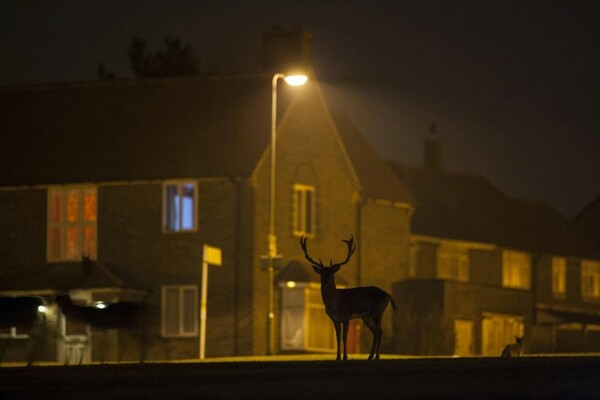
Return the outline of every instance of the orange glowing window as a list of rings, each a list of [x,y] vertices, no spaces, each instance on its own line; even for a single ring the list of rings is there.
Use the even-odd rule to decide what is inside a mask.
[[[83,255],[88,255],[93,259],[97,258],[97,187],[85,186],[52,187],[48,192],[47,253],[47,258],[49,262],[62,261],[79,261]]]
[[[96,226],[86,226],[84,229],[84,233],[83,248],[84,254],[96,254]]]
[[[52,190],[49,194],[50,199],[49,200],[50,204],[49,205],[49,220],[52,222],[60,222],[62,218],[62,203],[63,205],[61,193],[60,191]]]
[[[76,221],[78,219],[79,197],[79,190],[69,190],[67,193],[67,221],[72,222]]]
[[[67,228],[66,233],[66,247],[67,259],[77,259],[80,254],[79,247],[79,228]]]
[[[96,221],[96,194],[95,190],[86,190],[84,197],[83,219],[86,221]]]

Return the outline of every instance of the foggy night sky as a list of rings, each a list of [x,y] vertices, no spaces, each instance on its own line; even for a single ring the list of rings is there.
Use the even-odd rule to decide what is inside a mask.
[[[486,176],[508,195],[549,203],[569,219],[600,195],[600,1],[228,1],[161,1],[155,0],[129,1],[71,0],[44,1],[4,0],[0,8],[0,85],[95,80],[99,62],[121,77],[131,77],[127,50],[134,35],[147,41],[152,51],[162,46],[165,34],[192,46],[202,72],[257,72],[261,65],[261,34],[276,24],[287,30],[299,24],[314,34],[314,68],[332,109],[345,111],[385,159],[421,164],[423,139],[428,136],[430,123],[436,122],[438,136],[445,144],[445,169]]]

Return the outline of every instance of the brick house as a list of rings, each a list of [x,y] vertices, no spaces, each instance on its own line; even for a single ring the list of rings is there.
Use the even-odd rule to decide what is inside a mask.
[[[526,351],[530,353],[597,351],[600,341],[600,255],[587,239],[574,231],[563,217],[546,205],[508,197],[483,177],[443,171],[441,144],[434,136],[425,142],[424,167],[392,166],[398,177],[409,187],[415,198],[415,211],[411,223],[409,279],[395,284],[395,296],[400,306],[396,328],[399,352],[413,354],[499,355],[505,345],[514,342],[514,336],[524,336]]]
[[[125,299],[144,300],[148,305],[146,358],[151,359],[193,359],[199,356],[199,293],[203,244],[222,249],[222,266],[209,268],[206,356],[265,354],[268,281],[261,256],[267,254],[267,238],[270,172],[269,143],[272,74],[238,76],[98,82],[0,88],[0,260],[0,290],[2,295],[42,294],[52,301],[55,287],[69,291],[77,301],[91,305]],[[411,195],[345,118],[331,114],[314,76],[305,86],[294,89],[280,85],[276,182],[275,228],[282,266],[275,283],[276,351],[333,351],[333,330],[322,309],[315,277],[296,273],[309,270],[297,241],[302,234],[310,236],[311,251],[323,258],[343,259],[346,251],[341,240],[353,233],[359,250],[340,272],[340,280],[349,286],[375,284],[391,292],[391,283],[406,276]],[[63,361],[81,355],[86,360],[113,360],[125,348],[124,359],[137,359],[139,353],[129,337],[113,332],[92,332],[67,320],[51,305],[47,318],[54,331],[42,358]],[[385,322],[384,349],[392,349],[392,315]],[[81,256],[89,253],[93,266],[82,269]],[[295,341],[280,340],[289,337],[291,328],[297,335]],[[1,340],[12,340],[6,332]]]
[[[598,197],[583,209],[578,214],[572,221],[572,225],[578,230],[592,239],[597,247],[600,247],[600,197]]]

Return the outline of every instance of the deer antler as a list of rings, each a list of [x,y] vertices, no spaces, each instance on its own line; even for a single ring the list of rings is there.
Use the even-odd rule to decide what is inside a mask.
[[[330,267],[334,267],[338,269],[349,261],[356,249],[356,245],[354,242],[353,237],[351,234],[350,239],[341,241],[345,242],[348,248],[348,253],[346,258],[343,262],[330,265],[332,266]]]
[[[303,249],[305,256],[306,259],[315,266],[320,268],[324,268],[324,266],[321,260],[319,258],[319,262],[314,261],[309,255],[308,253],[306,244],[308,237],[301,236],[300,240],[301,248]]]

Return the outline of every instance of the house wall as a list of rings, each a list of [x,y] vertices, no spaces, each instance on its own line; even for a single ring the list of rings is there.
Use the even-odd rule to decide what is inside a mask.
[[[129,277],[151,291],[149,302],[160,311],[161,285],[201,285],[202,245],[208,244],[222,249],[223,264],[219,267],[209,266],[206,357],[248,352],[246,336],[253,334],[249,328],[244,305],[249,303],[251,281],[243,271],[249,267],[252,256],[240,241],[243,236],[236,229],[247,229],[252,219],[240,209],[240,197],[251,199],[247,185],[227,179],[219,180],[198,181],[198,228],[197,232],[167,233],[162,232],[162,184],[144,184],[100,187],[99,192],[99,237],[98,250],[99,258],[112,267],[116,273]],[[150,320],[151,327],[149,357],[157,359],[184,358],[194,358],[198,356],[198,338],[167,339],[160,336],[160,312],[152,312]],[[236,304],[243,308],[236,313]]]
[[[600,324],[599,301],[584,299],[581,295],[581,258],[567,258],[566,275],[566,292],[564,296],[555,296],[552,292],[552,256],[545,255],[538,258],[536,262],[536,310],[538,326],[536,330],[535,342],[532,350],[539,353],[551,353],[594,352],[600,349]]]
[[[302,87],[292,89],[282,84],[282,90],[297,91],[288,109],[279,121],[277,141],[275,231],[278,241],[278,251],[282,256],[281,265],[285,267],[292,259],[306,262],[297,237],[293,233],[292,217],[293,207],[293,184],[298,183],[315,186],[316,190],[316,228],[314,236],[308,240],[308,251],[315,260],[321,258],[326,265],[331,260],[339,262],[346,257],[348,247],[341,241],[353,234],[358,246],[357,253],[368,246],[358,239],[357,224],[357,204],[359,200],[357,185],[323,99],[317,87],[309,83]],[[269,196],[270,154],[267,150],[253,175],[253,182],[256,194],[255,205],[254,245],[257,250],[254,269],[254,291],[260,293],[268,293],[267,272],[261,269],[261,262],[258,256],[267,254],[268,215]],[[268,306],[266,296],[255,296],[253,304],[254,322],[253,326],[254,336],[253,350],[255,354],[264,354],[266,350],[265,326]],[[350,287],[356,285],[358,257],[356,253],[336,276],[338,282]],[[275,326],[279,327],[279,290],[275,289]]]
[[[443,281],[431,280],[407,280],[394,283],[393,294],[399,309],[394,313],[395,349],[397,353],[402,354],[422,355],[445,354],[444,344],[446,333],[443,313],[444,309]]]
[[[469,282],[476,284],[494,286],[502,286],[502,252],[499,250],[477,250],[473,249],[469,251],[470,273]]]
[[[204,243],[222,248],[224,264],[220,267],[211,266],[209,271],[206,352],[207,357],[251,353],[252,331],[251,327],[252,315],[249,311],[253,293],[251,268],[253,257],[251,237],[253,222],[253,190],[247,179],[220,179],[198,181],[198,231],[182,233],[164,233],[162,229],[163,207],[162,182],[115,184],[103,184],[98,187],[98,262],[103,263],[117,276],[141,289],[149,290],[148,339],[147,359],[194,358],[198,357],[198,338],[167,339],[161,336],[161,285],[201,284],[202,248]],[[0,232],[0,252],[4,265],[25,276],[41,276],[51,265],[46,262],[46,239],[47,193],[45,189],[33,190],[20,190],[0,191],[0,218],[3,228]],[[94,354],[106,357],[114,352],[115,342],[128,340],[111,333],[94,334]],[[125,359],[135,359],[139,357],[137,352],[125,354]],[[1,271],[5,274],[14,272],[7,268]],[[72,268],[79,268],[81,263],[75,262]],[[95,301],[103,296],[96,294]]]
[[[308,240],[308,246],[311,256],[316,259],[321,258],[325,264],[343,260],[347,253],[347,246],[341,241],[353,235],[357,245],[356,253],[336,276],[338,284],[342,283],[348,287],[359,285],[378,285],[391,293],[391,280],[400,278],[407,271],[408,221],[408,210],[386,204],[369,203],[363,198],[343,147],[317,87],[309,85],[301,88],[284,90],[298,90],[287,112],[281,119],[277,142],[276,222],[275,226],[279,252],[283,257],[280,265],[285,266],[292,260],[306,262],[299,244],[299,237],[295,236],[292,228],[293,184],[298,183],[315,186],[317,199],[315,235]],[[268,207],[270,159],[267,151],[255,172],[256,206],[255,245],[258,250],[258,255],[267,253]],[[267,298],[256,296],[254,306],[254,332],[264,332],[266,322]],[[261,262],[257,259],[255,270],[256,292],[267,293],[266,272],[260,269]],[[384,324],[384,341],[390,341],[392,336],[391,311]],[[256,334],[254,346],[255,352],[259,354],[265,351],[266,339]],[[361,347],[369,351],[371,338],[367,329],[361,329],[366,344]],[[275,310],[280,310],[276,300]],[[274,325],[278,326],[278,314]]]
[[[359,215],[360,227],[358,239],[360,245],[357,251],[360,265],[360,271],[357,277],[357,285],[362,286],[377,286],[389,293],[393,293],[392,283],[406,278],[408,274],[408,256],[410,216],[410,209],[395,205],[372,201],[368,201],[359,206]],[[385,312],[382,324],[383,334],[381,348],[381,352],[391,352],[394,348],[394,334],[393,317],[396,312],[390,305]],[[367,352],[370,348],[372,337],[367,328],[363,326],[361,337],[361,349]]]
[[[533,321],[532,294],[528,291],[498,288],[466,283],[440,280],[406,280],[394,284],[394,296],[398,299],[399,309],[394,320],[397,334],[395,338],[397,351],[402,354],[439,355],[452,355],[454,351],[454,320],[459,319],[474,321],[474,348],[476,353],[480,355],[482,338],[482,320],[486,313],[509,315],[522,317],[525,325],[526,339],[524,344],[528,347],[527,334],[531,329]]]
[[[34,274],[44,273],[46,265],[46,239],[47,203],[47,193],[45,189],[27,189],[25,190],[0,190],[0,241],[0,258],[2,262],[2,273],[10,274],[24,270]]]
[[[408,315],[394,321],[400,333],[396,346],[400,352],[406,351],[412,354],[442,354],[451,355],[454,351],[454,320],[460,319],[473,321],[474,331],[474,349],[478,355],[481,350],[482,321],[484,313],[508,315],[522,317],[524,321],[526,334],[525,343],[527,347],[530,343],[529,334],[533,326],[533,292],[529,290],[502,288],[502,251],[494,248],[486,249],[469,248],[469,282],[436,279],[437,249],[439,244],[431,240],[423,240],[413,237],[413,241],[417,241],[418,250],[416,254],[416,275],[411,279],[405,280],[394,286],[395,294],[406,302],[400,305],[399,315]]]
[[[492,287],[466,283],[446,281],[445,286],[444,313],[446,317],[446,327],[445,332],[452,333],[445,338],[445,354],[453,354],[454,348],[453,325],[455,319],[465,319],[474,321],[474,328],[475,350],[479,355],[482,345],[482,320],[485,313],[515,316],[523,318],[525,336],[524,341],[525,347],[529,348],[531,341],[530,334],[533,324],[533,296],[531,291],[496,287]]]

